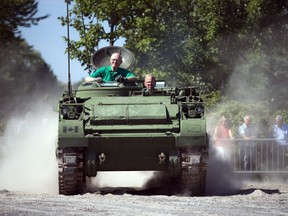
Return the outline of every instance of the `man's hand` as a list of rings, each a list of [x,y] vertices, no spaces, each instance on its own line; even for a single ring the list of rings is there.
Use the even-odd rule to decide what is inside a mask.
[[[123,77],[120,75],[116,77],[115,80],[116,81],[120,83],[127,84],[125,83],[129,83],[128,82],[127,78]]]
[[[96,82],[100,83],[103,82],[102,78],[100,77],[95,78],[91,77],[86,77],[85,80],[85,82]]]

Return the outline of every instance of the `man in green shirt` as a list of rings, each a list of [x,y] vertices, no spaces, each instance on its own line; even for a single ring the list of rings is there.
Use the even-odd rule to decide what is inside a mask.
[[[121,65],[122,61],[122,57],[120,53],[113,53],[111,56],[110,61],[111,65],[102,67],[90,74],[91,75],[84,80],[87,82],[91,82],[95,81],[98,82],[102,82],[115,81],[125,83],[132,83],[136,81],[137,81],[137,79],[134,74],[127,70],[119,67]]]

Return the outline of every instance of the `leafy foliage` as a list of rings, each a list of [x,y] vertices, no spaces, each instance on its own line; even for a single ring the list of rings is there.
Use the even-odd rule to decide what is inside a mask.
[[[38,3],[33,0],[1,0],[0,5],[0,45],[6,41],[8,40],[15,39],[13,38],[21,33],[18,30],[19,27],[29,27],[32,25],[36,25],[39,21],[48,17],[48,15],[39,17],[34,17],[37,12]]]
[[[45,101],[52,101],[56,95],[58,83],[56,77],[50,69],[50,67],[44,62],[39,53],[34,52],[25,42],[16,41],[13,43],[9,43],[8,47],[1,49],[5,55],[1,54],[0,61],[0,85],[2,94],[0,98],[1,110],[2,117],[8,118],[13,112],[18,111],[25,112],[35,105],[33,102],[40,98]]]
[[[212,121],[216,126],[216,121],[221,117],[219,116],[225,115],[230,121],[232,128],[233,134],[238,135],[238,129],[241,124],[245,121],[243,119],[245,115],[252,115],[253,123],[256,127],[258,131],[258,137],[267,137],[271,138],[270,130],[276,115],[271,114],[268,108],[265,104],[259,102],[255,103],[240,103],[239,101],[229,100],[224,100],[219,103],[212,109],[210,111],[208,115]]]
[[[79,32],[80,40],[71,42],[73,57],[81,61],[83,65],[90,65],[89,57],[97,48],[101,40],[108,40],[112,46],[119,37],[127,38],[125,46],[136,54],[137,60],[135,71],[139,77],[151,72],[159,79],[166,79],[170,85],[195,85],[200,87],[205,99],[209,106],[217,115],[221,112],[227,112],[235,124],[241,122],[244,114],[255,114],[255,121],[264,125],[264,117],[269,121],[274,118],[275,113],[287,113],[287,73],[288,69],[287,58],[288,30],[287,26],[288,14],[288,2],[281,0],[188,0],[137,0],[133,1],[129,0],[114,1],[106,0],[97,1],[85,0],[75,0],[73,10],[69,13],[72,20],[71,25]],[[61,18],[63,25],[67,21],[65,17]],[[104,28],[107,23],[109,28]],[[221,103],[225,100],[225,106]]]
[[[39,53],[34,51],[32,47],[27,44],[20,36],[21,32],[17,30],[20,26],[29,27],[36,24],[48,16],[39,17],[35,17],[37,10],[37,3],[33,0],[2,0],[0,3],[0,46],[1,50],[0,57],[0,85],[1,93],[0,102],[1,106],[0,111],[1,115],[0,130],[0,135],[4,131],[7,120],[16,113],[23,115],[31,109],[31,108],[36,106],[36,102],[40,100],[44,101],[48,104],[58,96],[63,87],[59,85],[55,76],[48,65],[44,61]]]

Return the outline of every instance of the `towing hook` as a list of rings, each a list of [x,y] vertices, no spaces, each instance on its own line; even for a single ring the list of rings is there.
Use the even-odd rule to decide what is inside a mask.
[[[105,161],[106,157],[104,153],[101,153],[99,156],[99,164],[103,164]]]
[[[159,161],[160,164],[164,164],[165,163],[165,159],[166,157],[164,153],[162,152],[158,155]]]

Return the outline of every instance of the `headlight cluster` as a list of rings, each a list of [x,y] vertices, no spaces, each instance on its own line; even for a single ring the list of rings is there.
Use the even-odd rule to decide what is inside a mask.
[[[186,104],[182,104],[182,111],[187,118],[199,118],[203,116],[204,114],[204,105],[201,103],[188,103]]]
[[[83,110],[83,105],[74,105],[68,104],[70,105],[61,105],[60,110],[61,116],[65,119],[78,119]]]

